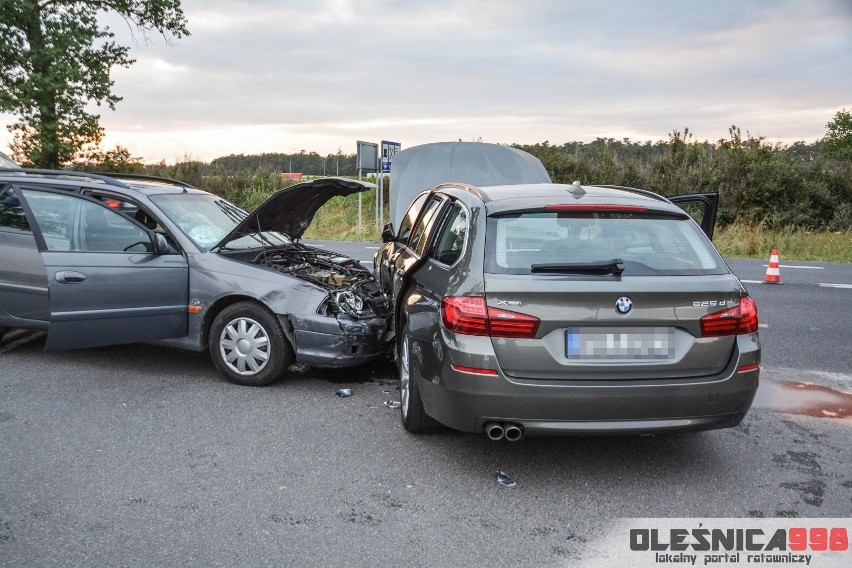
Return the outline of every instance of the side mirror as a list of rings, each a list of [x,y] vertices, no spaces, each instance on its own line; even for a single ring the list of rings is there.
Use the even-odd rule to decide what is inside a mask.
[[[158,233],[153,233],[154,251],[158,254],[164,254],[169,252],[169,246],[165,238],[162,234]]]
[[[386,242],[385,243],[394,241],[396,237],[396,233],[392,223],[387,223],[384,227],[381,234],[382,242]]]

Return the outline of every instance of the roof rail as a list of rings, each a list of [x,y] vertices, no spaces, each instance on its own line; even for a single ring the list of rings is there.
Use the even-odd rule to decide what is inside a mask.
[[[189,189],[198,189],[193,186],[184,182],[170,178],[142,174],[122,173],[116,173],[98,172],[97,175],[101,176],[105,176],[120,180],[124,179],[134,181],[153,181],[166,183]]]
[[[474,186],[458,182],[447,182],[439,185],[433,188],[437,190],[448,187],[451,187],[464,190],[473,194],[477,196],[481,200],[485,203],[491,201],[491,199],[488,195],[484,193]]]
[[[665,202],[669,202],[669,200],[663,196],[647,190],[640,189],[623,186],[613,185],[597,185],[597,184],[592,187],[596,187],[620,190],[629,192],[641,195]]]
[[[0,168],[0,173],[34,174],[45,177],[64,178],[79,178],[102,182],[108,185],[124,188],[128,188],[128,186],[120,181],[106,175],[97,173],[81,172],[70,170],[60,170],[29,168]]]

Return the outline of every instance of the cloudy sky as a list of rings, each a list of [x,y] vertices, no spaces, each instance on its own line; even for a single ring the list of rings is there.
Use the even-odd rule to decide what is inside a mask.
[[[186,156],[207,160],[230,153],[311,151],[355,153],[355,140],[402,142],[403,148],[422,143],[460,139],[504,143],[564,142],[608,137],[655,141],[687,126],[700,140],[725,138],[730,124],[777,142],[812,141],[825,135],[825,125],[840,108],[852,109],[852,0],[632,0],[397,0],[183,0],[191,35],[167,46],[158,36],[149,44],[132,40],[122,20],[105,19],[120,39],[131,43],[136,65],[114,71],[115,91],[124,98],[115,112],[101,109],[107,147],[120,144],[147,160],[172,162]],[[7,146],[10,136],[0,131],[0,146]]]

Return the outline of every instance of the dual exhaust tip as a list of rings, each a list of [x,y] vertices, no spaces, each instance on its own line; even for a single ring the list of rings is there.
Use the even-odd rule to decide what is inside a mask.
[[[493,441],[498,441],[504,439],[510,442],[516,442],[522,440],[524,436],[523,427],[520,425],[512,423],[505,423],[489,422],[484,425],[485,432],[489,439]]]

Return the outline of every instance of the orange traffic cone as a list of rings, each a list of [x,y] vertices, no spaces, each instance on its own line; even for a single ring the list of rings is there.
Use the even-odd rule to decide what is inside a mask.
[[[777,248],[772,248],[771,254],[764,280],[764,283],[777,284],[782,284],[781,280],[779,262],[778,252]]]

